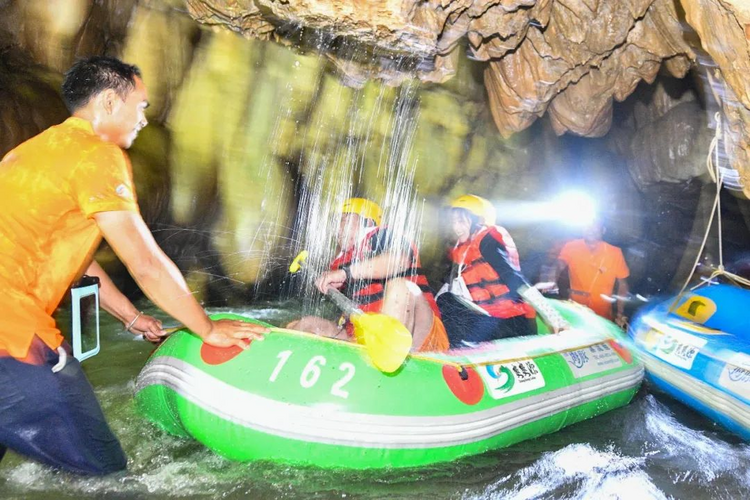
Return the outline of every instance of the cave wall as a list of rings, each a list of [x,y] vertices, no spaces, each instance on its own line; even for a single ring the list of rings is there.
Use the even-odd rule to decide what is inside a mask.
[[[242,2],[223,0],[186,0],[192,16],[201,23],[228,27],[249,37],[286,41],[301,28],[326,31],[332,39],[356,39],[380,56],[375,64],[359,64],[348,61],[349,50],[341,50],[329,40],[324,47],[350,81],[362,81],[370,75],[398,85],[408,73],[430,82],[443,82],[455,74],[456,51],[467,50],[472,58],[487,62],[484,79],[494,120],[500,134],[506,137],[526,127],[547,112],[556,132],[595,137],[605,135],[612,123],[612,103],[628,97],[640,81],[652,82],[661,68],[676,77],[683,77],[696,60],[696,50],[705,51],[707,67],[717,66],[715,71],[702,69],[712,79],[725,122],[727,156],[733,168],[738,171],[747,195],[750,191],[748,162],[750,151],[750,84],[747,75],[750,68],[750,3],[743,0],[393,0],[384,3],[361,0],[258,0]],[[405,55],[419,61],[395,71],[386,62],[388,57]]]
[[[684,8],[687,21],[700,37],[700,44],[718,67],[714,70],[708,68],[705,75],[712,80],[712,87],[717,99],[721,104],[726,123],[724,139],[727,155],[731,164],[739,172],[746,196],[750,196],[750,113],[750,33],[750,3],[745,0],[680,0],[680,4]]]
[[[395,182],[406,181],[413,190],[414,217],[426,268],[435,269],[445,253],[440,209],[449,197],[469,192],[509,202],[549,198],[568,187],[587,186],[617,218],[610,235],[618,244],[636,244],[646,236],[644,222],[628,208],[643,205],[642,191],[650,186],[674,186],[702,175],[707,141],[707,117],[694,93],[671,91],[666,79],[624,109],[612,105],[618,82],[628,82],[622,98],[640,81],[656,78],[657,59],[635,51],[649,74],[592,68],[587,73],[575,62],[610,50],[610,57],[626,57],[623,45],[612,47],[613,39],[586,42],[590,47],[564,62],[573,76],[559,105],[554,98],[546,108],[580,109],[588,104],[583,85],[613,86],[602,93],[589,136],[602,120],[613,123],[617,134],[585,143],[559,137],[566,113],[530,113],[527,126],[505,138],[497,133],[497,110],[487,83],[492,67],[446,45],[452,78],[440,83],[404,79],[402,67],[391,67],[391,76],[399,74],[399,88],[357,75],[342,79],[342,58],[304,48],[240,37],[226,30],[202,28],[183,12],[179,1],[98,2],[74,0],[62,23],[47,2],[1,2],[0,29],[0,124],[0,154],[66,116],[57,94],[62,72],[78,55],[114,54],[140,66],[150,93],[149,124],[130,151],[142,210],[157,239],[207,299],[245,294],[246,286],[283,272],[301,237],[329,229],[332,219],[324,223],[304,219],[310,214],[331,215],[320,208],[350,195],[364,195],[383,201]],[[540,221],[527,225],[506,219],[529,263],[530,277],[554,243],[572,235],[568,229]],[[650,8],[626,15],[631,27],[622,29],[627,38],[643,32]],[[536,22],[555,23],[551,3],[539,2]],[[481,46],[471,49],[488,57],[504,49],[495,43]],[[667,238],[645,252],[662,255],[670,243]],[[100,254],[113,268],[118,266],[114,255],[105,248]],[[260,24],[258,35],[278,37],[268,24]],[[681,214],[689,228],[695,214],[688,207]],[[670,203],[656,197],[652,208],[657,213]],[[669,273],[663,267],[648,265],[643,273]],[[459,17],[455,18],[453,35],[458,45]],[[527,102],[551,92],[540,88]],[[363,71],[363,65],[344,66],[355,73]],[[679,256],[662,263],[674,268]],[[301,220],[313,229],[300,233]],[[681,254],[679,244],[669,251]],[[214,23],[225,21],[216,13]]]

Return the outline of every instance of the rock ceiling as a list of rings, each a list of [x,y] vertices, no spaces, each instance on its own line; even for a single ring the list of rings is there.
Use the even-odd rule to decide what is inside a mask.
[[[556,133],[595,137],[605,135],[612,125],[612,100],[623,101],[641,80],[651,83],[662,68],[676,77],[684,77],[693,66],[705,74],[725,114],[725,148],[732,164],[740,173],[746,193],[750,194],[750,42],[750,2],[743,0],[187,0],[189,12],[198,22],[224,26],[247,36],[288,42],[302,32],[316,33],[347,81],[354,85],[373,75],[395,84],[412,75],[429,82],[442,82],[452,77],[458,50],[467,50],[472,58],[487,62],[483,75],[491,111],[500,134],[506,137],[531,125],[539,117],[547,112]],[[366,47],[376,64],[368,67],[359,63],[351,46]],[[695,64],[704,50],[713,67]],[[686,41],[697,32],[700,45]]]

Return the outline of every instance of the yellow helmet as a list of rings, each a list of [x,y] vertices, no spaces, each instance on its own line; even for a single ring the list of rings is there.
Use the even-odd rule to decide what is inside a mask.
[[[357,214],[363,218],[372,219],[376,225],[381,225],[382,210],[378,204],[369,200],[362,198],[349,198],[343,202],[341,210],[342,213],[352,213]]]
[[[456,198],[450,204],[451,208],[459,208],[464,209],[483,220],[484,224],[489,225],[494,225],[496,221],[496,216],[495,209],[491,202],[481,197],[474,195],[464,195]]]

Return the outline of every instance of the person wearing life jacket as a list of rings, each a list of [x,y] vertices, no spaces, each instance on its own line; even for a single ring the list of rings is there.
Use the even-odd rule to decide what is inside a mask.
[[[441,289],[437,299],[452,347],[511,337],[536,334],[535,316],[537,311],[555,332],[565,328],[564,320],[547,304],[539,292],[528,284],[521,271],[519,257],[515,243],[508,232],[503,227],[495,225],[495,209],[488,200],[474,195],[464,195],[453,200],[450,205],[452,229],[456,236],[455,247],[448,253],[452,264],[451,280]]]
[[[331,263],[330,268],[317,278],[316,287],[325,294],[330,286],[341,290],[357,304],[362,311],[383,313],[398,319],[412,334],[412,351],[441,351],[449,349],[448,340],[434,296],[426,278],[421,270],[418,252],[414,245],[396,238],[388,228],[381,226],[382,210],[375,202],[361,198],[349,198],[342,204],[342,216],[337,236],[339,253]],[[308,316],[289,324],[289,328],[312,332],[324,336],[348,340],[352,333],[351,323],[343,322],[335,323],[326,319],[313,316]]]

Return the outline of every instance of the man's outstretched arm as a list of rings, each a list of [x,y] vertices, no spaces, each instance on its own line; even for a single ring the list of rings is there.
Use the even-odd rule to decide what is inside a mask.
[[[156,341],[164,335],[160,321],[148,315],[141,314],[133,304],[116,286],[101,266],[94,259],[84,274],[98,277],[100,282],[100,301],[102,308],[126,326],[130,325],[130,332],[138,335],[144,335],[148,340]]]
[[[411,267],[411,254],[401,255],[394,253],[384,253],[373,257],[373,258],[352,264],[349,268],[349,272],[352,279],[356,280],[360,279],[364,280],[371,279],[377,280],[397,276],[407,270]],[[346,282],[347,276],[345,270],[342,269],[334,271],[325,271],[316,281],[316,285],[321,292],[325,294],[330,286],[337,288],[341,286]]]
[[[137,212],[125,211],[97,212],[94,217],[104,237],[122,261],[145,294],[158,306],[168,314],[179,321],[209,344],[220,346],[245,345],[242,339],[259,338],[268,329],[249,323],[229,320],[211,321],[190,291],[179,270],[159,247],[142,218]]]

